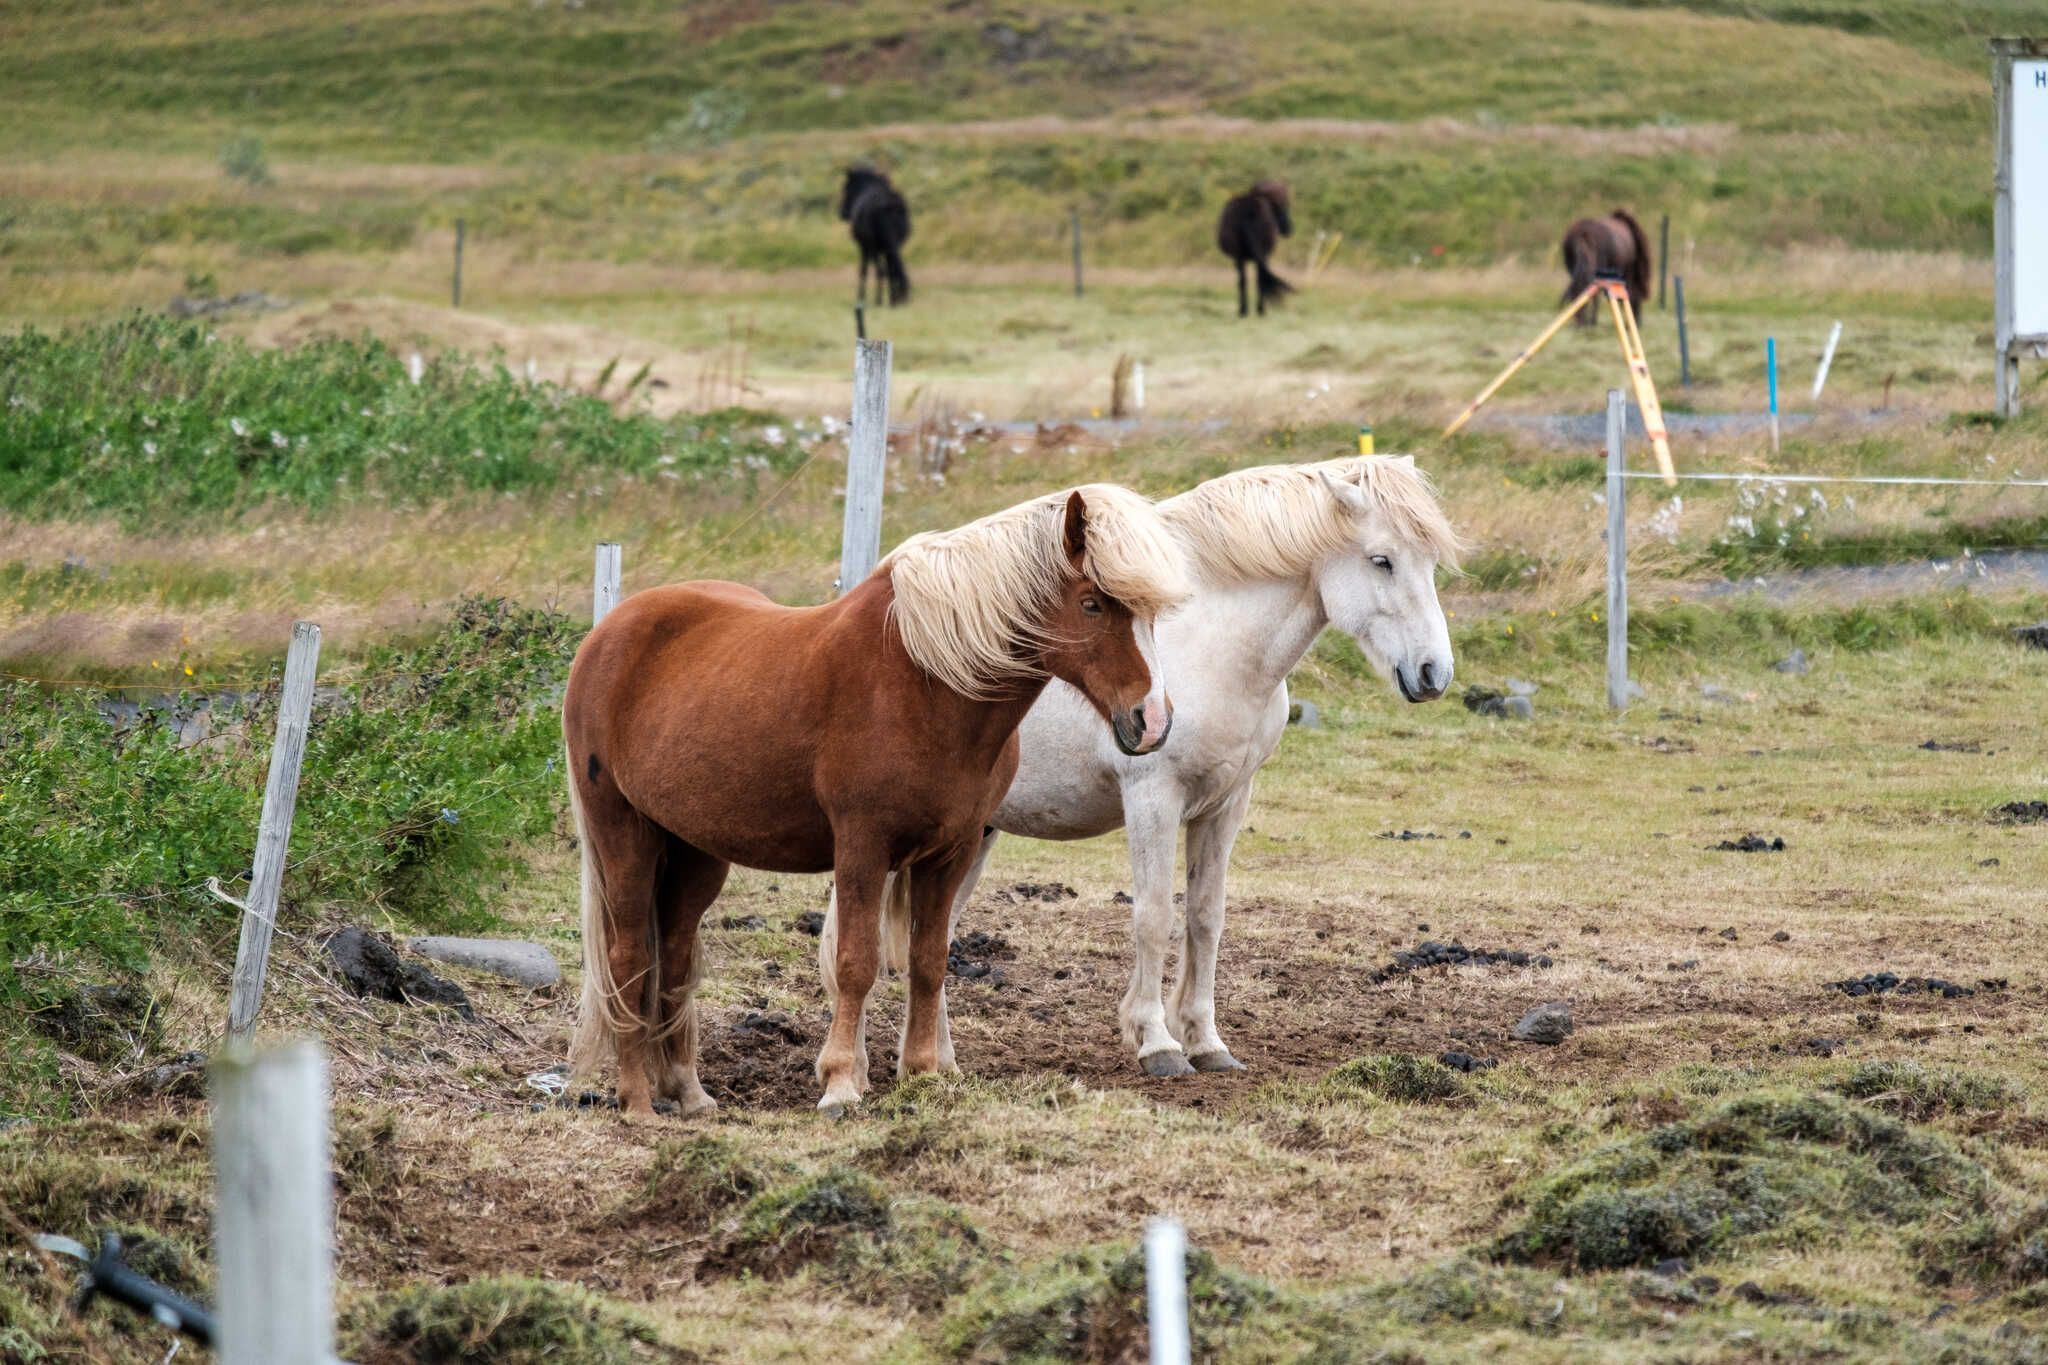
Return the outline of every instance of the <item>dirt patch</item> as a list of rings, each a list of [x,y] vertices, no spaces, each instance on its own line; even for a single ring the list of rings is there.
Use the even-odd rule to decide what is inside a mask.
[[[1405,974],[1430,968],[1468,965],[1549,968],[1554,961],[1547,955],[1519,950],[1472,949],[1455,940],[1448,943],[1428,940],[1414,948],[1395,953],[1391,962],[1371,974],[1368,979],[1374,984],[1380,984]]]

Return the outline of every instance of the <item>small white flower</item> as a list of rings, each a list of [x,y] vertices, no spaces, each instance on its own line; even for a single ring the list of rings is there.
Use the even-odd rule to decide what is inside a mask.
[[[145,440],[143,443],[143,451],[149,456],[154,457],[158,452],[158,448],[156,444],[153,440]]]
[[[230,429],[239,437],[247,437],[249,429],[240,418],[230,417]]]
[[[274,448],[284,449],[288,447],[290,441],[280,432],[273,429],[270,433],[270,441]]]
[[[784,431],[780,426],[770,425],[763,430],[762,437],[765,443],[772,447],[779,448],[783,446],[786,439]]]

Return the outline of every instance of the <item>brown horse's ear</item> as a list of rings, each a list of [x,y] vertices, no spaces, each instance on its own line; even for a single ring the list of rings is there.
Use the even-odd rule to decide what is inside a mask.
[[[1065,507],[1063,541],[1067,554],[1078,568],[1086,556],[1086,542],[1087,514],[1085,501],[1081,492],[1076,490],[1070,494]]]

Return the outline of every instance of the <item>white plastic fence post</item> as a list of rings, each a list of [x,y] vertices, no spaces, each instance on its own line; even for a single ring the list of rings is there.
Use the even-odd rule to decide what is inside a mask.
[[[1843,330],[1843,323],[1837,319],[1833,325],[1816,373],[1811,395],[1813,401],[1818,402],[1827,379],[1835,352]]]
[[[596,545],[594,569],[592,623],[594,628],[619,601],[621,574],[621,545],[614,542],[601,542]]]
[[[847,474],[839,581],[839,592],[849,591],[867,577],[879,560],[883,501],[886,467],[892,346],[888,340],[861,340],[856,341],[853,406],[847,452]]]
[[[231,985],[228,1030],[231,1037],[245,1036],[252,1030],[260,1008],[281,883],[286,864],[297,789],[307,735],[320,641],[320,628],[312,622],[295,622],[287,656],[275,735]]]
[[[1145,405],[1145,368],[1142,360],[1134,363],[1132,375],[1132,406],[1134,414],[1142,415]]]
[[[1191,1352],[1187,1314],[1185,1260],[1186,1240],[1184,1226],[1173,1218],[1160,1218],[1148,1223],[1144,1238],[1151,1365],[1189,1365]]]
[[[224,1365],[330,1365],[333,1355],[331,1191],[327,1062],[317,1042],[299,1040],[251,1055],[237,1047],[209,1069],[213,1103],[213,1153],[216,1181],[215,1230],[218,1288],[219,1358]]]
[[[1628,704],[1627,591],[1627,559],[1624,460],[1627,408],[1622,390],[1608,390],[1607,431],[1607,629],[1607,691],[1610,708],[1624,710]]]

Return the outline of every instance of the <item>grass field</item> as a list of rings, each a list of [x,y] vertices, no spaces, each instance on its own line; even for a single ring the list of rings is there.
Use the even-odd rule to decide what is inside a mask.
[[[340,1351],[357,1362],[1143,1360],[1142,1226],[1156,1214],[1188,1223],[1196,1358],[1239,1361],[2048,1361],[2048,941],[2032,908],[2048,866],[2041,801],[2040,655],[2011,632],[2048,614],[2038,585],[1970,576],[1980,551],[2048,548],[2040,489],[1791,486],[1773,474],[2048,476],[2048,421],[1991,421],[1987,36],[2034,22],[2022,0],[1309,3],[1272,18],[1221,3],[841,4],[381,0],[364,6],[80,0],[0,14],[0,1365],[163,1360],[160,1329],[69,1303],[71,1282],[22,1239],[119,1228],[148,1274],[202,1296],[213,1286],[204,1082],[179,1058],[217,1047],[237,916],[203,886],[245,870],[289,623],[319,620],[326,645],[264,1027],[320,1035],[333,1058]],[[737,871],[708,924],[704,1077],[719,1115],[634,1129],[528,1082],[564,1057],[579,962],[574,851],[555,764],[559,684],[587,617],[591,542],[623,542],[626,589],[720,575],[801,604],[830,596],[842,514],[853,254],[832,208],[839,167],[878,157],[912,197],[914,305],[867,321],[895,343],[895,421],[883,543],[1099,477],[1162,496],[1234,467],[1347,452],[1361,423],[1430,470],[1471,551],[1441,587],[1463,685],[1538,684],[1529,724],[1398,701],[1346,639],[1322,640],[1291,681],[1324,725],[1287,731],[1235,852],[1219,997],[1221,1030],[1250,1073],[1159,1083],[1129,1063],[1114,1018],[1128,969],[1125,842],[1003,843],[963,928],[988,972],[949,985],[964,1080],[891,1083],[900,986],[879,992],[875,1095],[849,1122],[819,1122],[811,1064],[829,1021],[800,916],[823,905],[825,879]],[[1760,412],[1765,337],[1778,340],[1789,426],[1776,454],[1757,429],[1677,438],[1678,464],[1756,480],[1630,491],[1631,672],[1648,694],[1619,715],[1604,707],[1603,452],[1540,435],[1527,419],[1595,411],[1623,372],[1609,331],[1566,332],[1459,438],[1436,433],[1552,315],[1562,226],[1618,202],[1671,219],[1672,269],[1687,278],[1693,386],[1679,387],[1672,314],[1645,313],[1651,367],[1674,414]],[[561,958],[564,987],[537,995],[455,968],[476,1016],[350,995],[319,946],[338,927],[518,935]],[[1221,197],[1263,173],[1294,182],[1298,230],[1276,265],[1302,289],[1280,315],[1239,324],[1210,234]],[[1120,355],[1146,364],[1147,422],[1092,430]],[[1430,939],[1546,961],[1385,970]],[[1556,1048],[1512,1042],[1515,1020],[1542,1001],[1569,1001],[1577,1029]],[[1935,561],[1911,591],[1807,569]],[[264,305],[172,321],[168,301],[267,293]],[[1832,984],[1883,972],[1956,986],[1851,996]],[[1823,402],[1805,392],[1833,320],[1846,329]],[[1087,292],[1071,295],[1069,211],[1083,218]],[[455,219],[467,226],[463,307],[447,297]]]

